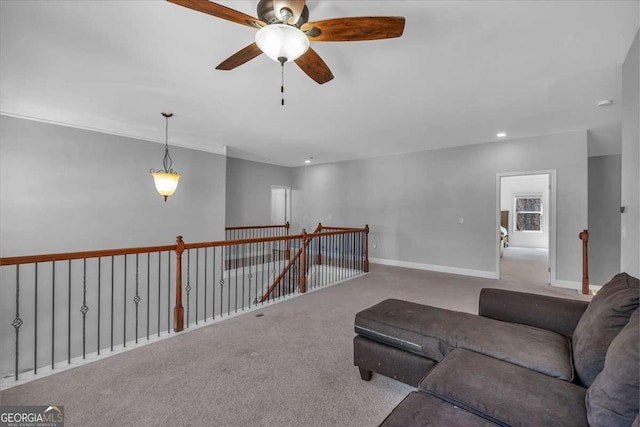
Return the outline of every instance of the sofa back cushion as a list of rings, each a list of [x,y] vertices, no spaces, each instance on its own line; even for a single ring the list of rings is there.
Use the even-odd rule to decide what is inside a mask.
[[[590,387],[597,375],[602,371],[608,347],[616,336],[628,322],[631,315],[639,306],[640,283],[637,279],[625,273],[620,273],[612,278],[608,283],[603,286],[590,303],[577,325],[572,338],[574,363],[577,377],[584,387]]]
[[[593,426],[622,427],[631,426],[639,411],[640,373],[640,311],[636,309],[629,322],[612,342],[607,352],[603,371],[597,376],[592,385],[588,388],[585,400],[589,425]]]

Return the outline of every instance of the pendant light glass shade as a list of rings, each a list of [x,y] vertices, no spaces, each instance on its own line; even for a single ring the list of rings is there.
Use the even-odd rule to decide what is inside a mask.
[[[177,188],[179,179],[181,176],[180,174],[173,172],[174,173],[168,172],[160,171],[151,173],[154,179],[154,182],[156,189],[160,195],[164,196],[165,202],[169,196],[173,195],[173,194]]]
[[[270,24],[258,30],[255,37],[255,41],[260,50],[270,58],[281,63],[293,61],[306,53],[310,45],[309,40],[305,34],[296,27],[283,24]]]
[[[166,128],[165,151],[163,159],[163,170],[157,170],[151,169],[150,173],[153,177],[155,186],[158,193],[164,197],[164,201],[166,202],[168,197],[174,194],[178,184],[181,175],[176,172],[172,169],[172,160],[169,155],[168,142],[168,119],[174,114],[168,113],[162,113],[166,120]]]

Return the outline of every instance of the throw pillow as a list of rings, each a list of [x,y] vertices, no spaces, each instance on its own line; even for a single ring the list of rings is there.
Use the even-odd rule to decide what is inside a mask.
[[[639,310],[635,310],[629,322],[612,342],[607,352],[604,369],[596,378],[592,385],[588,388],[585,400],[587,411],[587,416],[590,426],[623,427],[631,426],[639,411],[640,373],[640,319]]]
[[[627,323],[633,311],[637,309],[639,305],[640,284],[639,280],[625,273],[620,273],[612,278],[594,297],[579,321],[572,338],[574,365],[577,376],[584,387],[589,387],[603,368],[607,349],[612,341]]]

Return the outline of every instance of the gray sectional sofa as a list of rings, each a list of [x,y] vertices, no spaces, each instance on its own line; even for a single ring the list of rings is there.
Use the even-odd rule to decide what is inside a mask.
[[[380,425],[386,426],[586,426],[627,427],[638,423],[640,359],[639,354],[640,321],[639,300],[640,286],[637,278],[621,273],[613,278],[588,302],[489,288],[480,290],[479,315],[458,312],[391,298],[358,313],[355,318],[354,365],[359,368],[362,379],[369,381],[374,372],[393,378],[418,388],[404,399]]]

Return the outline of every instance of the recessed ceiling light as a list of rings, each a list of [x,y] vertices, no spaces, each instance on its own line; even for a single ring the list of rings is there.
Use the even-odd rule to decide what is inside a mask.
[[[496,134],[497,137],[502,138],[506,137],[506,133],[504,132],[500,132]]]
[[[597,105],[599,107],[609,106],[613,104],[613,101],[611,100],[602,100],[598,102]]]

